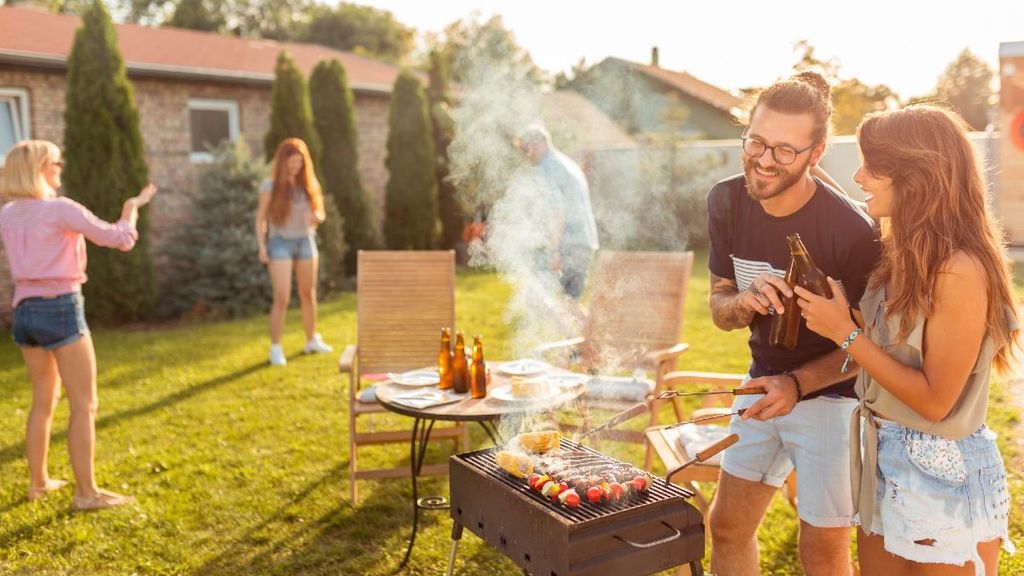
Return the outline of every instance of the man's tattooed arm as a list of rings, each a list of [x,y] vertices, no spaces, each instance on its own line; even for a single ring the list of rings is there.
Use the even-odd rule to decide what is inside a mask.
[[[754,310],[744,304],[745,292],[741,293],[733,280],[723,278],[710,274],[711,285],[709,299],[711,313],[714,324],[721,329],[728,331],[749,326],[753,319],[755,314]]]

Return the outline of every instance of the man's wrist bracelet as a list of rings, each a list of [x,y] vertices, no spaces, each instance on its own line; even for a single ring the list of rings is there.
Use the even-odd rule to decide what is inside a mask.
[[[791,371],[784,371],[783,375],[787,376],[792,379],[795,385],[797,393],[797,399],[798,401],[802,399],[803,395],[798,377]]]

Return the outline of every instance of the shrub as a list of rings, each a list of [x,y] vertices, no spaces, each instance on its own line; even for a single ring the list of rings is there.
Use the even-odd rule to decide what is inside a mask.
[[[188,225],[180,228],[166,249],[168,274],[163,299],[166,313],[196,317],[229,317],[265,310],[269,304],[271,292],[267,269],[258,259],[254,220],[258,199],[258,186],[265,177],[265,170],[261,163],[254,161],[243,141],[235,143],[225,142],[215,152],[215,161],[206,168],[200,178],[199,192],[193,200]]]
[[[291,56],[286,52],[280,52],[275,67],[275,78],[272,86],[270,127],[264,139],[264,153],[267,161],[272,160],[277,147],[285,138],[296,137],[306,142],[315,165],[318,166],[321,154],[321,146],[319,138],[313,127],[310,101],[305,80]]]
[[[325,199],[332,198],[336,216],[329,214],[325,226],[344,220],[344,241],[350,249],[346,253],[343,267],[338,268],[338,272],[352,274],[356,273],[356,254],[358,249],[375,249],[378,244],[376,227],[369,200],[363,187],[358,170],[357,136],[354,118],[353,96],[348,84],[344,68],[338,60],[318,62],[311,75],[309,86],[315,127],[322,143],[322,158],[318,167],[322,175]],[[326,230],[322,230],[322,236],[329,236]],[[332,245],[332,250],[338,249]]]
[[[118,48],[117,36],[109,14],[101,1],[96,0],[83,16],[83,26],[77,31],[68,62],[68,74],[64,118],[64,142],[67,164],[63,174],[63,185],[69,196],[87,207],[103,220],[114,221],[119,218],[125,200],[137,194],[148,182],[148,171],[143,154],[143,144],[132,87],[127,78],[123,59]],[[91,319],[107,322],[133,321],[151,316],[154,299],[153,267],[149,251],[148,216],[152,207],[141,209],[138,223],[139,239],[132,252],[124,253],[88,243],[89,281],[83,287]]]
[[[390,103],[386,166],[390,175],[386,189],[386,211],[384,229],[387,246],[391,249],[406,249],[423,250],[432,248],[437,234],[437,189],[435,177],[435,152],[425,92],[418,79],[409,71],[403,71],[396,80]]]

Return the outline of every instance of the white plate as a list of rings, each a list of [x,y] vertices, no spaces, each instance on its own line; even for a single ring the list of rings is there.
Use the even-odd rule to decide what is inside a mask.
[[[517,376],[527,376],[541,373],[550,369],[551,365],[543,361],[531,359],[523,359],[504,363],[498,366],[498,371],[508,375]]]
[[[550,387],[546,394],[526,397],[514,396],[512,393],[510,384],[503,385],[487,392],[489,396],[501,401],[521,403],[533,403],[551,399],[558,396],[561,392],[557,387]]]
[[[401,374],[388,374],[391,381],[399,385],[416,387],[436,385],[440,383],[440,375],[435,371],[429,371],[422,370],[406,372]]]

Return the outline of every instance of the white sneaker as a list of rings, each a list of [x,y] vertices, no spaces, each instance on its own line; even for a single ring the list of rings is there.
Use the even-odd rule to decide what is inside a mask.
[[[317,333],[307,342],[303,350],[303,352],[307,354],[314,353],[328,353],[333,351],[333,347],[327,344],[322,340],[321,335]]]
[[[281,344],[271,344],[269,359],[271,365],[278,366],[283,366],[287,364],[287,360]]]

